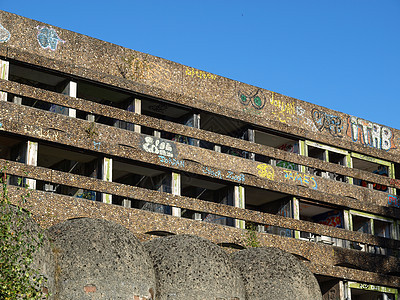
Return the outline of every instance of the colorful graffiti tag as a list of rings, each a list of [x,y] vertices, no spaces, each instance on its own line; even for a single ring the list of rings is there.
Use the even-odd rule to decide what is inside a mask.
[[[253,93],[247,93],[242,91],[238,91],[238,96],[241,104],[245,106],[248,106],[251,102],[252,107],[257,110],[261,109],[265,106],[266,102],[265,96],[262,92],[261,89],[259,89]]]
[[[364,145],[388,151],[397,147],[394,144],[392,131],[390,128],[383,126],[352,116],[348,118],[348,122],[347,135],[352,138],[353,142],[358,142]]]
[[[38,31],[37,39],[39,44],[43,49],[47,49],[48,48],[53,51],[55,51],[59,42],[64,43],[65,43],[58,35],[54,29],[46,27],[47,26],[39,26],[37,27]]]
[[[298,143],[293,143],[295,144],[284,144],[278,147],[278,149],[288,152],[293,153],[299,153],[299,148]],[[276,164],[276,166],[277,166],[288,169],[295,170],[297,171],[298,169],[298,165],[294,163],[281,160],[278,160]]]
[[[399,208],[400,208],[399,198],[398,200],[397,196],[393,195],[388,195],[388,204],[389,206],[393,206]]]
[[[284,174],[284,178],[287,180],[293,181],[295,183],[299,183],[304,186],[306,186],[313,189],[318,189],[317,181],[315,177],[307,174],[295,172],[290,170],[283,170]]]
[[[295,113],[295,105],[294,101],[283,101],[278,99],[274,99],[274,94],[273,92],[271,100],[270,98],[270,103],[273,107],[272,114],[276,115],[277,116],[279,121],[283,123],[287,123],[286,122],[291,120]]]
[[[168,157],[162,156],[164,155],[160,155],[158,156],[161,163],[163,163],[167,164],[171,166],[175,166],[183,168],[185,167],[185,161],[183,160],[178,160],[174,158]]]
[[[267,164],[259,164],[258,166],[257,164],[258,174],[259,176],[263,178],[266,178],[270,180],[274,180],[274,170],[272,166]]]
[[[11,36],[10,32],[6,29],[0,24],[0,42],[4,42],[3,43],[8,41],[9,40]]]
[[[311,115],[312,113],[312,118],[318,130],[322,132],[324,130],[325,130],[335,137],[343,137],[343,123],[341,117],[324,112],[317,109],[313,109]]]

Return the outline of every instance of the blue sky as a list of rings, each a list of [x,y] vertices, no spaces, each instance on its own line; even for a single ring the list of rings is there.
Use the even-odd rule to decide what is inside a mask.
[[[157,0],[105,1],[101,0],[41,1],[0,0],[0,9],[130,48],[174,61],[236,80],[244,82],[389,126],[399,128],[398,115],[400,103],[400,0],[268,0],[260,1],[212,0],[161,1]]]

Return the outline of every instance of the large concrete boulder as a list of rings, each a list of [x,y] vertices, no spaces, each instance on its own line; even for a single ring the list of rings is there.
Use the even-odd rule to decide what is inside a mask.
[[[155,291],[155,276],[151,261],[149,256],[135,236],[125,228],[115,223],[103,220],[83,218],[69,220],[49,228],[49,234],[53,240],[53,251],[56,264],[54,299],[61,299],[76,300],[83,299],[141,299],[152,299]]]
[[[250,248],[239,251],[233,255],[233,260],[235,264],[240,271],[245,283],[247,300],[259,300],[282,299],[303,300],[307,299],[318,300],[322,300],[322,295],[317,280],[311,271],[299,260],[291,254],[276,248]]]
[[[243,282],[237,270],[233,267],[232,263],[226,253],[218,246],[205,239],[199,237],[188,235],[177,235],[154,239],[144,244],[149,253],[153,261],[156,272],[157,288],[156,300],[202,300],[206,299],[245,300],[245,292]]]

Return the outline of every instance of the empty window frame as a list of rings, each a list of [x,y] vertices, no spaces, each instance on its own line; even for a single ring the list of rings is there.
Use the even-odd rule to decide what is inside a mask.
[[[254,142],[258,144],[264,145],[279,149],[284,151],[293,153],[300,154],[299,140],[293,137],[283,135],[273,132],[268,132],[260,130],[254,130]],[[300,167],[296,164],[291,162],[269,158],[261,155],[257,154],[255,156],[255,160],[267,163],[281,167],[298,171]]]
[[[345,299],[352,300],[398,300],[398,290],[394,288],[387,287],[369,284],[365,283],[353,282],[347,282],[344,284],[345,290]]]
[[[298,202],[298,219],[315,223],[317,223],[338,228],[345,228],[345,221],[343,209],[327,205],[319,204],[305,200],[306,199],[300,199]],[[345,243],[342,239],[334,238],[327,236],[323,236],[307,232],[296,232],[296,237],[301,239],[315,242],[319,242],[327,244],[341,247],[345,247]]]
[[[394,165],[393,163],[376,158],[356,153],[351,153],[352,165],[353,168],[362,170],[370,172],[379,175],[387,177],[394,178]],[[353,179],[353,184],[357,185],[380,191],[389,193],[394,194],[397,192],[395,190],[384,185],[379,184],[360,179]]]
[[[227,205],[234,206],[234,194],[235,186],[229,183],[219,180],[213,180],[208,177],[185,173],[186,174],[181,174],[181,195],[184,196],[193,198]],[[214,214],[198,212],[184,209],[182,212],[182,217],[184,217],[222,225],[234,226],[234,220],[231,218],[220,216]]]
[[[320,160],[337,164],[344,166],[350,166],[350,157],[348,152],[344,150],[310,141],[306,140],[304,144],[304,153],[306,156],[315,158]],[[330,172],[325,171],[310,167],[305,167],[305,171],[313,175],[319,176],[330,179],[343,182],[348,182],[349,179],[345,176]]]
[[[284,217],[293,218],[293,205],[292,196],[282,193],[259,188],[246,186],[245,189],[245,208],[258,211],[282,216]],[[261,232],[265,232],[282,236],[289,237],[293,237],[293,230],[276,226],[268,225],[258,225],[257,230]]]
[[[349,226],[350,230],[357,231],[378,236],[388,238],[397,239],[397,230],[395,222],[393,219],[388,218],[367,213],[350,210],[349,213]],[[386,255],[388,254],[387,249],[377,246],[369,246],[359,243],[353,242],[351,247],[357,250],[367,251],[373,253],[379,254]]]

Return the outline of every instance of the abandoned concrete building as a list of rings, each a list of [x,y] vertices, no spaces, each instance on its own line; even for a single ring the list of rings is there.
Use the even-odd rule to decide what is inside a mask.
[[[100,219],[120,224],[149,247],[158,243],[154,239],[160,236],[167,236],[161,252],[158,245],[152,255],[162,255],[173,243],[171,237],[187,234],[201,238],[201,243],[210,242],[219,249],[236,256],[236,261],[245,261],[246,253],[241,251],[252,243],[293,254],[317,279],[323,299],[397,299],[400,286],[400,202],[396,195],[400,193],[400,132],[396,129],[240,82],[92,38],[0,10],[0,164],[7,167],[10,189],[17,199],[18,176],[23,177],[31,190],[29,209],[43,228],[71,228],[66,222],[81,218]],[[217,295],[207,299],[245,299],[241,292],[229,296]],[[276,252],[256,252],[255,261],[264,261],[263,257],[276,257]],[[85,285],[85,292],[90,293],[96,289]],[[228,278],[232,272],[228,267],[223,274]],[[263,283],[263,275],[259,272],[256,276]],[[143,294],[133,299],[149,299]],[[254,238],[249,243],[249,231]]]

